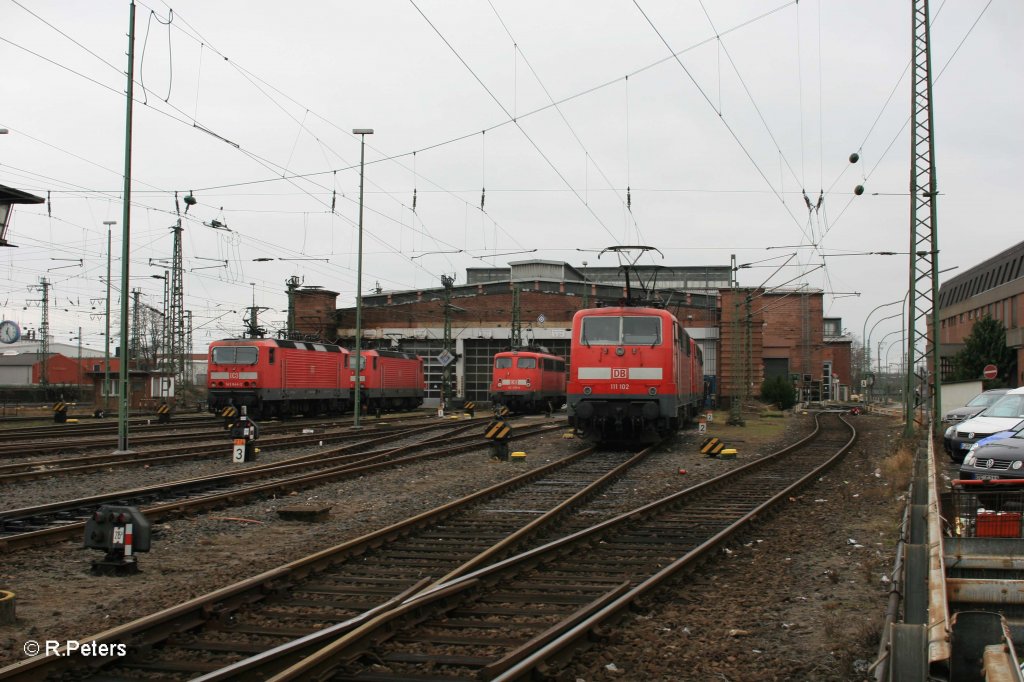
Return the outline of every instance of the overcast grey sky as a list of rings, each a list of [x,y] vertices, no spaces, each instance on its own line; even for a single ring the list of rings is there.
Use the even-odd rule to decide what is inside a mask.
[[[769,267],[741,270],[740,285],[808,284],[826,290],[826,311],[859,337],[867,311],[906,293],[908,257],[839,255],[909,250],[909,79],[911,0],[546,2],[494,0],[278,3],[261,0],[148,2],[136,5],[136,73],[130,282],[156,308],[162,304],[162,260],[170,257],[175,192],[198,199],[184,220],[185,307],[195,312],[195,347],[242,330],[240,311],[255,296],[271,328],[283,322],[288,276],[340,291],[339,306],[355,303],[359,141],[350,130],[368,126],[363,290],[437,287],[444,272],[464,283],[466,268],[537,258],[614,265],[591,252],[615,244],[648,244],[663,251],[665,265],[728,265],[730,256]],[[53,340],[67,341],[81,325],[87,346],[102,347],[106,220],[114,220],[115,285],[119,269],[128,1],[0,0],[0,59],[5,74],[0,117],[0,183],[49,197],[49,205],[18,207],[7,237],[20,248],[0,251],[0,315],[32,328],[39,325],[38,292],[28,289],[45,275],[51,282]],[[940,267],[965,269],[1020,240],[1008,205],[1021,186],[1024,5],[1016,0],[951,0],[932,4],[936,165],[938,174]],[[899,327],[899,318],[879,325],[876,335]],[[217,219],[231,232],[207,227]]]

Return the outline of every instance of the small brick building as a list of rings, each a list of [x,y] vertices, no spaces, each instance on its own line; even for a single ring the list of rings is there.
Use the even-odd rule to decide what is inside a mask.
[[[722,395],[728,397],[742,395],[743,376],[749,381],[749,395],[757,395],[763,382],[767,379],[778,376],[787,378],[800,389],[802,398],[809,400],[846,399],[851,378],[851,357],[852,339],[843,334],[839,318],[823,318],[823,291],[809,289],[768,291],[754,288],[721,289],[721,359],[719,377]]]

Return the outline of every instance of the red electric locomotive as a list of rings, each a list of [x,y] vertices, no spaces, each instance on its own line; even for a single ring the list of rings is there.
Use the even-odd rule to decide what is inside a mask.
[[[535,350],[502,351],[495,355],[490,393],[490,399],[495,406],[503,405],[513,412],[528,413],[560,409],[566,400],[566,364],[563,358]]]
[[[424,360],[417,355],[407,352],[383,350],[361,350],[362,366],[360,374],[360,401],[365,411],[376,412],[405,409],[415,409],[423,403],[425,391],[424,372]],[[355,370],[355,358],[350,358],[350,368]]]
[[[703,402],[703,367],[701,351],[672,314],[660,308],[644,307],[609,307],[579,310],[573,317],[571,349],[572,370],[568,388],[569,424],[586,436],[598,440],[650,440],[671,434],[695,417]]]
[[[256,419],[301,414],[308,415],[324,413],[339,414],[352,408],[352,376],[348,361],[350,351],[334,344],[254,338],[216,340],[210,344],[208,359],[208,405],[211,412],[220,412],[225,406],[246,407],[248,415]]]

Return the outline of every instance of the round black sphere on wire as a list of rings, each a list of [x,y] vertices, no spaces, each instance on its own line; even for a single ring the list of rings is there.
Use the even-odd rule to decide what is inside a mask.
[[[862,195],[864,191],[864,189],[863,185],[857,185],[854,189],[854,194],[858,196]]]
[[[850,155],[849,159],[850,163],[857,163],[859,160],[859,154],[855,152]]]

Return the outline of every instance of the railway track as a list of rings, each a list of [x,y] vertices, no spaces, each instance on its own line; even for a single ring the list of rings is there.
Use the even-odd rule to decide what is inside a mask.
[[[109,436],[105,432],[92,435],[79,431],[79,427],[73,425],[62,429],[47,429],[35,434],[28,430],[19,436],[9,438],[4,434],[3,443],[0,447],[0,458],[32,457],[43,454],[73,451],[78,452],[94,449],[115,447],[117,443],[116,429]],[[200,423],[191,425],[175,424],[169,428],[165,425],[145,427],[147,432],[141,434],[137,432],[129,438],[132,447],[158,445],[171,442],[184,443],[195,443],[219,434],[224,437],[223,421],[206,418]],[[320,419],[260,423],[261,432],[264,436],[275,433],[292,431],[312,425],[321,427],[335,425],[343,428],[341,420],[327,421]],[[418,423],[437,422],[436,417],[421,415],[396,420],[392,419],[378,422],[368,420],[367,424],[388,423]],[[54,440],[40,440],[53,435],[60,435]],[[182,431],[183,427],[191,430]]]
[[[527,679],[536,672],[549,674],[578,647],[589,645],[593,631],[621,616],[632,602],[669,580],[684,568],[707,558],[733,535],[766,513],[771,505],[815,478],[854,443],[854,428],[846,426],[820,429],[802,442],[699,485],[591,526],[580,520],[581,515],[558,529],[568,534],[529,551],[435,585],[400,603],[342,626],[329,641],[306,645],[296,642],[261,660],[237,664],[199,679],[205,680],[243,679],[255,669],[279,681],[329,678],[334,680]]]
[[[764,505],[811,479],[852,444],[851,427],[837,439],[820,430],[809,439],[697,486],[590,526],[613,511],[604,499],[592,497],[606,482],[584,487],[555,505],[569,490],[532,501],[500,497],[499,486],[475,494],[476,511],[457,512],[453,503],[95,637],[98,643],[126,642],[132,654],[103,668],[98,678],[190,679],[205,672],[204,680],[251,679],[277,673],[297,661],[309,662],[287,672],[287,679],[310,679],[313,674],[335,675],[342,679],[424,679],[497,676],[517,665],[540,666],[555,653],[546,650],[539,662],[528,658],[532,652],[562,642],[571,647],[578,627],[587,630],[617,614],[633,599],[728,537],[761,511]],[[34,659],[0,671],[0,679],[33,679],[49,671],[74,667],[76,679],[89,675],[81,658]],[[553,465],[529,473],[537,478],[535,488],[551,493],[564,482],[564,474]],[[587,450],[556,466],[574,466]],[[535,548],[503,559],[528,542]],[[596,466],[594,456],[580,464]]]
[[[21,482],[62,475],[75,475],[121,467],[150,466],[225,455],[228,451],[229,436],[222,431],[217,441],[209,442],[211,435],[204,436],[204,442],[160,448],[152,447],[140,451],[67,456],[50,459],[36,459],[0,464],[0,485]],[[327,444],[366,439],[371,429],[381,434],[392,433],[391,429],[408,428],[417,423],[444,429],[448,423],[438,422],[436,418],[415,418],[413,419],[376,422],[369,428],[356,429],[345,427],[335,430],[317,423],[311,433],[305,433],[311,425],[297,425],[289,423],[273,424],[265,431],[261,425],[260,450],[267,451]],[[486,419],[480,418],[472,421],[466,420],[460,424],[481,423]],[[289,433],[302,426],[302,433]]]
[[[8,551],[80,537],[84,530],[85,520],[102,504],[132,505],[140,508],[151,521],[188,512],[226,507],[254,497],[288,493],[344,477],[361,475],[379,469],[479,448],[486,444],[479,432],[462,433],[479,425],[460,421],[457,425],[443,424],[373,437],[355,444],[295,457],[285,461],[248,467],[243,470],[127,490],[114,491],[87,497],[10,510],[0,511],[0,550]],[[562,429],[562,424],[521,428],[515,438]],[[394,445],[397,441],[425,436],[412,444]],[[441,435],[428,435],[444,426],[449,429]]]
[[[147,678],[162,671],[175,680],[222,667],[242,653],[267,649],[341,618],[355,616],[389,598],[421,585],[424,566],[455,575],[473,566],[515,546],[564,511],[599,491],[653,452],[593,454],[590,447],[564,459],[322,553],[294,563],[227,590],[235,593],[224,600],[224,590],[197,601],[185,622],[198,613],[213,614],[228,603],[240,605],[252,602],[252,607],[230,613],[230,631],[223,629],[224,619],[210,618],[200,633],[174,633],[161,649],[159,661],[148,655],[126,664],[131,671],[144,670]],[[143,637],[176,625],[165,621],[168,611],[148,618],[137,634]],[[275,590],[271,596],[264,589],[268,580],[299,582],[286,592]],[[118,669],[106,669],[101,675],[117,679]]]
[[[69,417],[80,421],[61,424],[48,423],[36,426],[0,429],[0,433],[6,441],[21,441],[53,436],[62,437],[71,434],[79,435],[83,434],[96,435],[108,433],[118,434],[118,423],[116,418],[96,419],[84,417]],[[158,423],[156,415],[146,418],[132,417],[128,422],[131,429],[142,428],[151,431],[205,426],[223,422],[221,418],[211,415],[184,417],[175,417],[171,423],[163,424]],[[7,423],[0,421],[0,426]]]

